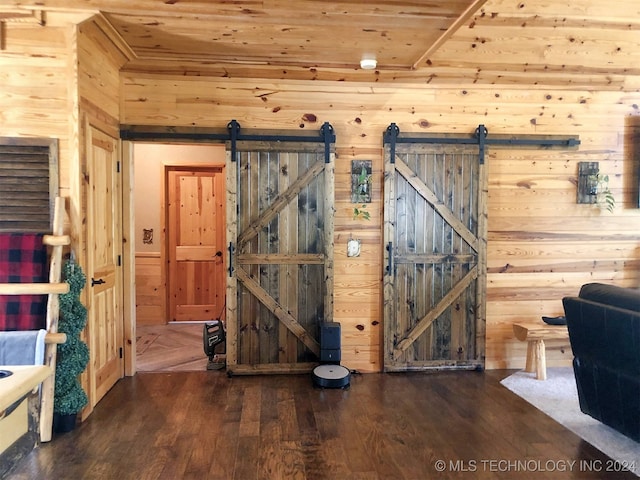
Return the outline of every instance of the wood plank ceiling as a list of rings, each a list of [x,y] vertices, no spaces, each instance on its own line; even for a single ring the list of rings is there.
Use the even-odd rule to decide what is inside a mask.
[[[443,34],[451,33],[487,0],[449,0],[445,2],[423,2],[414,0],[360,1],[287,0],[189,1],[124,0],[83,2],[46,0],[33,5],[43,9],[90,9],[101,11],[135,53],[137,59],[165,61],[335,68],[358,68],[362,55],[376,55],[379,65],[389,69],[409,69],[421,61],[428,50]]]
[[[110,12],[105,15],[140,58],[169,60],[287,66],[342,68],[357,68],[362,55],[374,54],[382,67],[394,69],[408,69],[421,59],[426,50],[445,32],[449,29],[471,4],[485,3],[472,0],[452,0],[445,2],[396,1],[392,2],[334,2],[311,0],[262,0],[242,2],[220,2],[220,8],[195,9],[176,16],[165,7],[178,7],[182,2],[177,2],[160,9],[137,12]]]
[[[131,59],[124,70],[189,75],[221,75],[242,77],[443,83],[459,82],[462,78],[481,83],[511,83],[537,85],[541,83],[590,85],[600,88],[625,88],[626,77],[640,75],[640,3],[636,0],[555,0],[451,0],[438,2],[417,0],[349,0],[345,1],[301,0],[10,0],[0,7],[0,21],[30,10],[52,14],[101,13],[130,49]],[[359,61],[365,55],[374,55],[379,63],[373,74],[360,68]]]

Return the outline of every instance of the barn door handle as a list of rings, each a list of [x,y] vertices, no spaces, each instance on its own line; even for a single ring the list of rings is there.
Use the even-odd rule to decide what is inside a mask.
[[[392,242],[388,242],[386,249],[388,253],[388,264],[386,268],[387,273],[391,275],[392,271],[392,248],[393,250]]]
[[[222,256],[222,252],[221,251],[217,251],[215,254],[216,257],[220,257]]]
[[[97,279],[97,280],[92,277],[91,280],[91,285],[92,287],[96,285],[100,285],[106,283],[104,279]]]
[[[229,276],[230,278],[233,274],[234,269],[233,266],[233,260],[234,246],[232,242],[230,242],[229,245],[228,249],[229,253],[229,266],[228,268]]]

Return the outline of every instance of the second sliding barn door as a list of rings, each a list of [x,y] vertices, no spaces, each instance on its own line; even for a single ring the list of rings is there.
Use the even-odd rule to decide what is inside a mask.
[[[384,278],[385,346],[384,367],[386,371],[419,370],[433,368],[471,368],[484,366],[484,293],[486,229],[486,181],[484,167],[479,160],[477,147],[424,144],[400,144],[395,146],[395,156],[387,147],[385,162],[385,271]]]

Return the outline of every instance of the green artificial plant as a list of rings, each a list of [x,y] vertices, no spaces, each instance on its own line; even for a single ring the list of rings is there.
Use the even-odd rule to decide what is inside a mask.
[[[615,199],[608,185],[609,179],[609,175],[598,174],[597,177],[598,188],[597,199],[597,203],[602,207],[606,208],[609,212],[613,212],[615,207]]]
[[[355,193],[359,202],[365,201],[364,202],[370,201],[371,197],[371,191],[372,175],[368,173],[366,167],[363,165],[361,170],[357,177]]]
[[[66,342],[57,346],[57,357],[55,379],[54,406],[54,413],[62,415],[70,415],[79,413],[88,403],[88,398],[81,385],[78,377],[85,369],[89,360],[89,353],[87,345],[80,339],[80,335],[86,324],[87,318],[87,310],[80,300],[80,293],[86,282],[86,278],[80,266],[71,261],[67,261],[63,268],[63,277],[69,285],[69,293],[59,295],[60,313],[58,331],[67,335]]]
[[[366,207],[365,203],[360,207],[354,207],[353,214],[353,218],[354,220],[359,219],[370,220],[370,212],[369,212],[365,209]]]

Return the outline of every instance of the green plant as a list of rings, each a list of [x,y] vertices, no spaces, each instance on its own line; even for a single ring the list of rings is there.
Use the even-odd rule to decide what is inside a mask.
[[[370,220],[370,213],[365,209],[366,205],[364,204],[359,207],[354,207],[353,216],[353,220],[359,219]]]
[[[66,343],[57,345],[57,357],[55,379],[54,404],[54,412],[61,415],[76,414],[84,408],[88,402],[88,398],[81,385],[78,377],[84,370],[89,360],[89,353],[87,345],[80,338],[80,334],[86,325],[87,313],[86,307],[80,302],[80,293],[86,282],[86,278],[80,266],[71,261],[67,261],[63,267],[63,277],[69,285],[69,293],[59,295],[60,313],[58,331],[67,335]]]
[[[609,212],[613,212],[615,205],[615,199],[608,185],[609,179],[608,175],[597,174],[597,178],[598,187],[597,192],[597,202],[599,206],[606,208]]]
[[[356,194],[359,201],[365,201],[370,200],[372,178],[371,174],[368,174],[365,166],[363,166],[357,178],[356,189]]]

